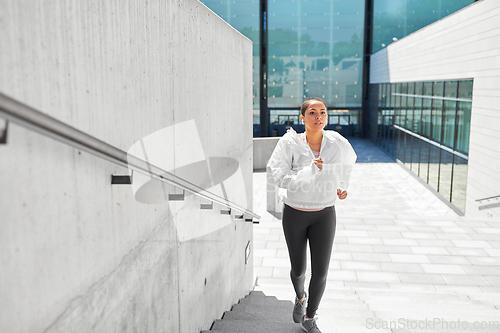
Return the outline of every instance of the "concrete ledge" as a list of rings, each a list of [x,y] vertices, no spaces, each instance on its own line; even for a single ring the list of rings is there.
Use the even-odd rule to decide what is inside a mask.
[[[273,151],[276,145],[280,138],[281,137],[268,137],[264,138],[253,138],[253,168],[254,172],[257,171],[266,171],[266,166]]]

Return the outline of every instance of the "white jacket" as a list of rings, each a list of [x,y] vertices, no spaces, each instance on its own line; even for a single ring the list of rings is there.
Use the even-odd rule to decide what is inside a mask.
[[[319,158],[324,162],[322,171],[311,161],[315,158],[313,152],[306,142],[291,127],[284,136],[280,138],[267,165],[269,171],[272,177],[270,180],[280,188],[278,194],[281,200],[286,204],[293,207],[308,209],[322,208],[334,205],[337,195],[337,188],[347,189],[350,175],[357,157],[348,140],[335,131],[323,131]]]

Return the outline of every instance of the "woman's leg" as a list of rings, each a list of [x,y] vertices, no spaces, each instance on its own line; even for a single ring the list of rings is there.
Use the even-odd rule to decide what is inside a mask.
[[[307,258],[306,254],[307,248],[307,216],[308,212],[300,211],[285,205],[283,210],[282,223],[291,263],[291,270],[290,275],[296,294],[299,299],[303,296],[305,277],[305,273],[307,265]]]
[[[311,257],[311,265],[312,275],[309,287],[309,300],[306,314],[308,318],[313,318],[315,315],[324,292],[326,285],[329,266],[335,233],[336,223],[336,215],[334,205],[317,212],[312,212],[311,217],[310,225],[308,229],[308,235]]]

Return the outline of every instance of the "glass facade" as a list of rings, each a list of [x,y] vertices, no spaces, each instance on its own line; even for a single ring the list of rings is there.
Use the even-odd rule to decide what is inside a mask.
[[[341,1],[337,0],[268,0],[268,7],[268,104],[269,108],[299,107],[303,100],[313,96],[323,98],[330,108],[361,107],[362,79],[363,30],[364,24],[364,0]]]
[[[333,109],[329,106],[328,113],[329,113],[327,125],[325,127],[326,130],[334,130],[346,137],[353,136],[357,136],[357,132],[359,131],[358,124],[358,119],[360,115],[360,109]],[[281,136],[286,133],[286,132],[289,127],[293,127],[298,132],[305,132],[305,127],[300,120],[300,108],[295,110],[285,109],[272,109],[270,113],[270,127],[272,136]]]
[[[372,112],[378,112],[378,125],[377,144],[400,161],[413,172],[461,210],[465,211],[465,197],[467,174],[469,139],[473,81],[469,80],[454,81],[424,82],[386,83],[372,85],[370,90],[377,95],[371,99],[377,101],[377,105],[371,105]]]
[[[392,43],[394,38],[399,39],[474,2],[474,0],[373,0],[373,37],[371,41],[364,41],[366,0],[199,0],[253,42],[253,78],[254,136],[280,135],[282,122],[290,124],[296,121],[297,112],[304,99],[315,96],[323,98],[332,112],[332,128],[337,128],[348,136],[357,135],[362,129],[358,128],[363,98],[363,63],[364,42],[371,42],[373,53]],[[432,122],[441,119],[437,111],[447,113],[446,109],[439,109],[438,105],[427,105],[427,100],[401,96],[394,101],[405,106],[396,117],[400,127],[404,121],[406,127],[409,120],[421,125],[418,131],[433,131],[433,135],[453,136],[450,128],[444,133],[439,133],[429,127]],[[270,127],[268,133],[260,133],[261,100],[266,99]],[[264,80],[260,80],[261,48],[267,48],[266,86]],[[434,86],[415,87],[401,85],[397,88],[406,92],[410,89],[421,89],[421,95],[432,93]],[[416,105],[422,102],[422,119],[416,121],[411,107],[407,113],[406,105]],[[266,45],[260,45],[261,15],[267,35]],[[259,95],[262,84],[265,96]],[[459,120],[464,124],[469,120],[464,118]],[[460,105],[464,112],[468,105]],[[467,142],[467,138],[461,138],[461,142]],[[261,9],[260,2],[266,5]],[[464,146],[459,149],[469,149]]]
[[[372,51],[376,52],[382,49],[394,41],[394,38],[400,39],[474,2],[474,0],[374,0],[373,27],[373,44]]]

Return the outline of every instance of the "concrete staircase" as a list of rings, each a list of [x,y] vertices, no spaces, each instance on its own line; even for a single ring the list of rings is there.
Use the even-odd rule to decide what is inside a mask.
[[[452,292],[436,292],[409,290],[400,290],[396,291],[373,287],[355,289],[342,287],[329,288],[324,296],[318,313],[319,317],[318,324],[323,333],[333,332],[346,333],[375,332],[381,333],[434,332],[432,333],[456,332],[500,333],[499,305],[500,298],[498,293],[490,294],[473,293],[469,295],[462,295]],[[225,314],[222,319],[215,321],[211,330],[201,333],[216,332],[276,332],[302,332],[299,324],[294,324],[291,317],[293,302],[286,300],[280,300],[274,296],[267,296],[263,291],[253,291]],[[277,295],[284,295],[290,287],[278,285],[264,285],[264,289],[274,289]]]
[[[224,313],[223,318],[215,321],[210,331],[202,331],[202,333],[213,332],[231,332],[235,333],[239,332],[252,333],[262,332],[285,333],[303,332],[299,324],[293,323],[292,316],[293,302],[280,300],[273,296],[266,296],[262,291],[252,291],[250,294],[240,300],[238,304],[235,304],[231,310]]]

